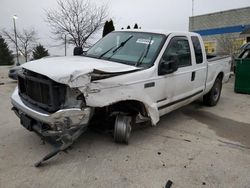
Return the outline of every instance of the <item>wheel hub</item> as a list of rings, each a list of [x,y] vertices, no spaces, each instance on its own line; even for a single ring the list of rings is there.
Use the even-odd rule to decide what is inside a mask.
[[[132,118],[128,116],[122,115],[118,115],[115,122],[114,133],[114,138],[116,142],[124,143],[128,143],[128,141],[130,136],[131,130],[131,120]]]

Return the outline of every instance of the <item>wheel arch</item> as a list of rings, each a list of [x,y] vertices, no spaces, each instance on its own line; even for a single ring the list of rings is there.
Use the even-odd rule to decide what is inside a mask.
[[[140,91],[133,87],[123,87],[119,88],[119,89],[115,87],[116,88],[107,89],[97,93],[91,93],[86,96],[86,105],[95,108],[116,108],[124,110],[123,106],[127,107],[130,109],[135,106],[137,110],[135,111],[141,113],[151,119],[152,125],[156,125],[159,120],[160,116],[159,115],[159,111],[156,103],[152,100],[151,96],[150,96],[145,93]],[[132,112],[134,112],[133,109]]]
[[[105,106],[109,108],[113,111],[118,111],[126,113],[129,113],[131,115],[138,115],[138,113],[140,113],[144,116],[149,117],[149,113],[144,103],[140,101],[136,100],[122,100],[111,104],[107,106]]]
[[[152,124],[150,125],[155,125],[159,121],[155,118],[159,118],[155,112],[159,112],[155,110],[154,110],[146,104],[141,101],[135,100],[123,100],[110,104],[100,107],[95,107],[95,116],[99,118],[107,117],[111,118],[116,116],[119,114],[123,114],[127,116],[132,116],[130,117],[134,118],[135,122],[144,122],[148,121]]]
[[[222,81],[224,77],[224,72],[221,72],[217,75],[216,80],[218,78]]]

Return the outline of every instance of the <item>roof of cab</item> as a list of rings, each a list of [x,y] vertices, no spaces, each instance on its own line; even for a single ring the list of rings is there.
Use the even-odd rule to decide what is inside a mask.
[[[121,30],[117,30],[115,31],[131,32],[137,32],[152,33],[159,34],[163,34],[167,36],[170,34],[175,33],[173,34],[186,35],[186,36],[190,35],[194,36],[194,35],[196,36],[200,34],[198,34],[193,32],[179,31],[174,31],[158,30],[150,30],[134,29],[125,29]]]

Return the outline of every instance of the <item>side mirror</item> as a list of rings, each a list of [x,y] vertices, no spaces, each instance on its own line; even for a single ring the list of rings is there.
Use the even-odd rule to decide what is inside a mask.
[[[166,61],[163,59],[161,61],[159,66],[159,70],[158,71],[159,75],[163,75],[170,74],[178,70],[178,59],[177,57],[173,57],[173,58],[170,59],[172,60]]]
[[[83,48],[81,47],[75,47],[73,53],[74,56],[79,56],[83,54]]]

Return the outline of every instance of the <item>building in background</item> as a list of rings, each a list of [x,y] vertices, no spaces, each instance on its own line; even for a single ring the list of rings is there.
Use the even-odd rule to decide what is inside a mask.
[[[189,20],[189,30],[200,34],[205,42],[205,46],[207,53],[212,54],[219,54],[236,55],[239,51],[240,46],[247,42],[250,42],[250,6],[245,8],[235,9],[219,12],[208,14],[190,17]]]

